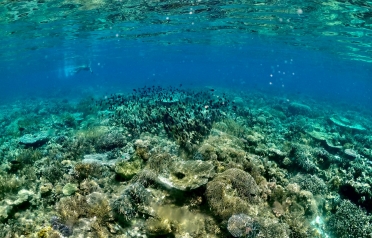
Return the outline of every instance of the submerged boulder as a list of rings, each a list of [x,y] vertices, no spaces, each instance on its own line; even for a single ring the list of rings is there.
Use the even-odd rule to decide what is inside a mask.
[[[204,162],[206,161],[197,160],[195,161],[176,161],[170,169],[170,173],[164,174],[158,176],[159,183],[168,188],[177,189],[177,190],[186,191],[195,189],[207,183],[209,179],[213,177],[215,173],[214,166],[210,161]]]

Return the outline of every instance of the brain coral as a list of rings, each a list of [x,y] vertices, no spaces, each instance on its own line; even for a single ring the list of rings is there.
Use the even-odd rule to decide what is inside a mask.
[[[214,215],[226,220],[230,217],[235,214],[243,213],[250,214],[250,205],[254,204],[259,202],[259,188],[252,176],[248,173],[244,171],[239,169],[233,168],[234,169],[229,169],[224,172],[219,174],[211,181],[207,184],[206,195],[209,205],[211,208]]]

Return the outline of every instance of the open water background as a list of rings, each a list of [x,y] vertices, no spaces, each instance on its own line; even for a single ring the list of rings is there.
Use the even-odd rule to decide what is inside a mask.
[[[237,2],[209,1],[77,1],[3,1],[0,6],[1,41],[0,66],[0,96],[2,100],[40,95],[60,95],[72,97],[88,90],[105,93],[149,85],[175,85],[224,87],[242,90],[259,90],[286,95],[300,95],[370,107],[372,83],[371,66],[371,3],[367,1],[337,1],[319,2],[285,1],[241,1]],[[81,65],[90,65],[94,73],[85,71],[72,75],[67,72]]]

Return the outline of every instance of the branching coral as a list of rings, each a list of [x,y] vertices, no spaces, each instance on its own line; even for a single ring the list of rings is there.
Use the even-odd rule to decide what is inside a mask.
[[[372,237],[372,226],[371,221],[372,217],[366,214],[366,212],[361,209],[354,204],[347,200],[343,200],[334,214],[331,217],[328,222],[329,229],[333,232],[334,235],[341,238],[352,237]]]
[[[303,190],[307,190],[311,192],[313,195],[317,195],[326,194],[327,190],[328,190],[326,185],[324,181],[315,175],[307,175],[309,174],[303,175],[299,174],[292,179],[292,180],[300,185],[300,186]]]

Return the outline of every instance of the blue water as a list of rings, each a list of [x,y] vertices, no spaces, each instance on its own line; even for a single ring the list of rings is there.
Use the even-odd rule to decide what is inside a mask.
[[[283,94],[303,94],[313,97],[318,97],[370,107],[372,83],[370,79],[371,67],[370,63],[340,59],[335,55],[326,52],[307,50],[297,46],[289,46],[277,41],[261,37],[254,36],[245,43],[222,45],[189,44],[166,45],[146,42],[126,40],[116,40],[112,42],[96,43],[94,47],[85,38],[67,48],[62,46],[49,49],[42,49],[31,52],[20,53],[20,59],[15,59],[10,62],[3,58],[0,68],[2,80],[1,94],[3,98],[10,96],[21,96],[25,94],[47,94],[55,91],[81,89],[85,87],[129,88],[150,85],[176,85],[180,84],[221,87],[227,87],[242,90],[256,89]],[[69,68],[84,64],[90,64],[93,72],[83,71],[73,75],[68,73]]]

